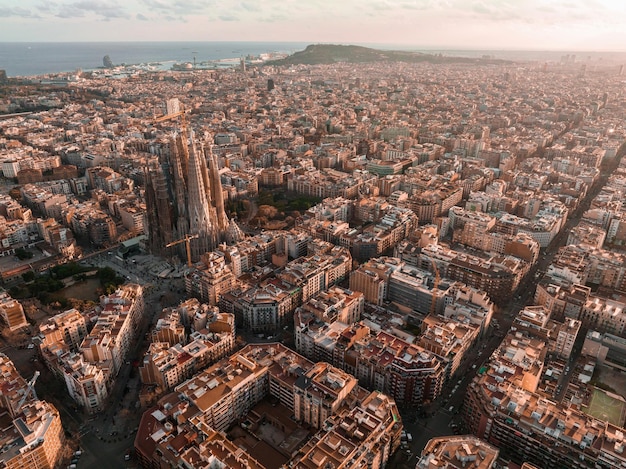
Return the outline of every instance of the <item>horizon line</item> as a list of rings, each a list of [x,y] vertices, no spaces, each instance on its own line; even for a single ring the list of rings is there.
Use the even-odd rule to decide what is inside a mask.
[[[88,40],[66,41],[22,41],[0,40],[0,44],[92,44],[103,43],[116,44],[139,43],[234,43],[257,44],[261,43],[286,44],[329,45],[384,46],[395,46],[410,47],[421,50],[454,51],[492,51],[496,52],[500,51],[505,52],[584,52],[607,53],[626,53],[626,49],[600,49],[534,48],[509,47],[493,48],[486,47],[448,46],[424,45],[422,46],[410,43],[360,42],[326,41],[301,41],[249,40],[244,41],[240,40],[176,40],[172,41],[166,40]]]

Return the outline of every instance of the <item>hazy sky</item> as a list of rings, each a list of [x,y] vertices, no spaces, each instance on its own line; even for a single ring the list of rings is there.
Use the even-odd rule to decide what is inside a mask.
[[[535,49],[546,50],[626,50],[626,3],[622,0],[242,0],[0,0],[0,41],[228,41],[276,41],[401,44],[427,48]]]

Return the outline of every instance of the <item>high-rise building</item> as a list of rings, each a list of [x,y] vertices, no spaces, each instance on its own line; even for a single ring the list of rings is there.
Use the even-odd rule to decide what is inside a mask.
[[[212,144],[210,135],[198,146],[193,135],[189,139],[185,129],[171,140],[169,146],[163,153],[146,171],[146,198],[150,245],[151,251],[163,255],[173,254],[165,247],[170,243],[182,239],[187,235],[195,237],[189,241],[192,262],[198,261],[203,254],[216,248],[219,243],[227,241],[229,230],[229,221],[225,211],[221,182],[219,177],[217,160],[211,149]],[[181,242],[179,253],[183,256],[185,246]]]

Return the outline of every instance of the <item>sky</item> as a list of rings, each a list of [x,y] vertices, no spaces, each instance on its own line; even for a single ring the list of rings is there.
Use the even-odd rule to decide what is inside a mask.
[[[626,3],[622,0],[242,0],[0,0],[0,42],[133,41],[233,41],[411,45],[418,48],[611,51],[626,51]]]

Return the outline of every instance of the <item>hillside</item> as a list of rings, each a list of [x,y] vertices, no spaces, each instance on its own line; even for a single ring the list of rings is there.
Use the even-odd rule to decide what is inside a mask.
[[[297,52],[281,60],[266,62],[269,65],[329,64],[338,62],[357,63],[380,62],[419,62],[442,63],[502,63],[506,61],[480,58],[452,57],[408,51],[379,50],[360,46],[350,45],[317,44],[307,46],[303,51]]]

